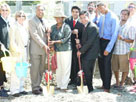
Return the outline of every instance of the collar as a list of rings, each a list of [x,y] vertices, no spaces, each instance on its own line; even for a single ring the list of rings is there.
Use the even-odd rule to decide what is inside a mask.
[[[8,17],[6,20],[5,18],[1,16],[1,17],[7,24],[8,21]]]
[[[105,17],[106,17],[110,15],[111,13],[111,11],[109,9],[108,11],[105,15],[104,13]]]
[[[85,26],[85,29],[89,23],[88,21],[84,26]]]
[[[20,23],[19,24],[17,20],[16,22],[19,27],[23,27],[24,23],[22,26]]]
[[[78,21],[78,17],[75,21],[77,22]],[[74,20],[74,19],[73,18],[73,20]]]

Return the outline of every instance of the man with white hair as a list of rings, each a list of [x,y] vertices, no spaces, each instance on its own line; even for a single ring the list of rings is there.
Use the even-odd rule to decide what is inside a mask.
[[[45,9],[43,5],[39,4],[36,7],[36,15],[29,21],[29,25],[30,41],[30,60],[31,66],[30,71],[32,86],[32,93],[36,95],[37,95],[41,94],[43,90],[42,89],[40,85],[42,78],[43,73],[45,69],[44,70],[45,66],[45,62],[46,54],[49,49],[49,48],[46,43],[46,36],[45,36],[47,32],[47,24],[44,18],[43,19]]]

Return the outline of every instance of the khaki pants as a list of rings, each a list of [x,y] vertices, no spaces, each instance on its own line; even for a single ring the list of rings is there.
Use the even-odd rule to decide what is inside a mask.
[[[11,74],[11,79],[10,90],[11,94],[14,94],[19,93],[24,91],[24,79],[26,78],[18,78],[15,71],[14,70]]]
[[[42,79],[43,72],[45,71],[45,60],[46,56],[44,55],[38,55],[30,54],[30,58],[31,68],[30,68],[31,82],[32,90],[39,90],[41,81]]]

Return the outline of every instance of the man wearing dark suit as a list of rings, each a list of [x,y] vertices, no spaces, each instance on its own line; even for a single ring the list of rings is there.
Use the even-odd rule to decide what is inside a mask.
[[[75,43],[76,35],[77,35],[80,40],[82,35],[83,24],[79,22],[79,18],[80,8],[76,6],[73,6],[71,10],[72,14],[73,15],[65,20],[65,21],[70,27],[72,31],[71,39],[72,47],[72,60],[71,71],[71,75],[70,76],[71,80],[69,84],[73,84],[76,85],[77,83],[77,79],[76,81],[78,70],[79,72],[78,59],[77,61],[77,56],[76,52],[77,54],[76,41]]]
[[[6,4],[2,4],[0,7],[0,58],[4,56],[4,55],[1,49],[2,49],[2,45],[3,46],[7,49],[9,48],[9,40],[8,29],[9,27],[8,18],[10,11],[10,9],[8,5]],[[8,97],[8,95],[4,88],[3,87],[4,82],[8,81],[6,80],[5,71],[3,70],[2,63],[0,63],[0,97]]]
[[[89,92],[93,91],[93,87],[92,82],[93,72],[96,59],[98,57],[99,49],[99,41],[98,30],[95,24],[91,22],[89,22],[89,13],[88,15],[87,11],[82,11],[80,14],[80,19],[81,21],[84,25],[84,29],[82,35],[81,43],[81,47],[77,53],[77,55],[79,58],[81,54],[82,65],[83,71],[85,76],[86,82]]]

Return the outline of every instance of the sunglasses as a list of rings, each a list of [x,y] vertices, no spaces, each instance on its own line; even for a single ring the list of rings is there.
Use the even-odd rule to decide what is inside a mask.
[[[23,16],[19,15],[18,17],[25,17],[23,14]]]
[[[128,6],[128,8],[136,8],[133,6]]]
[[[9,10],[6,10],[2,9],[3,13],[5,10],[7,12]]]

